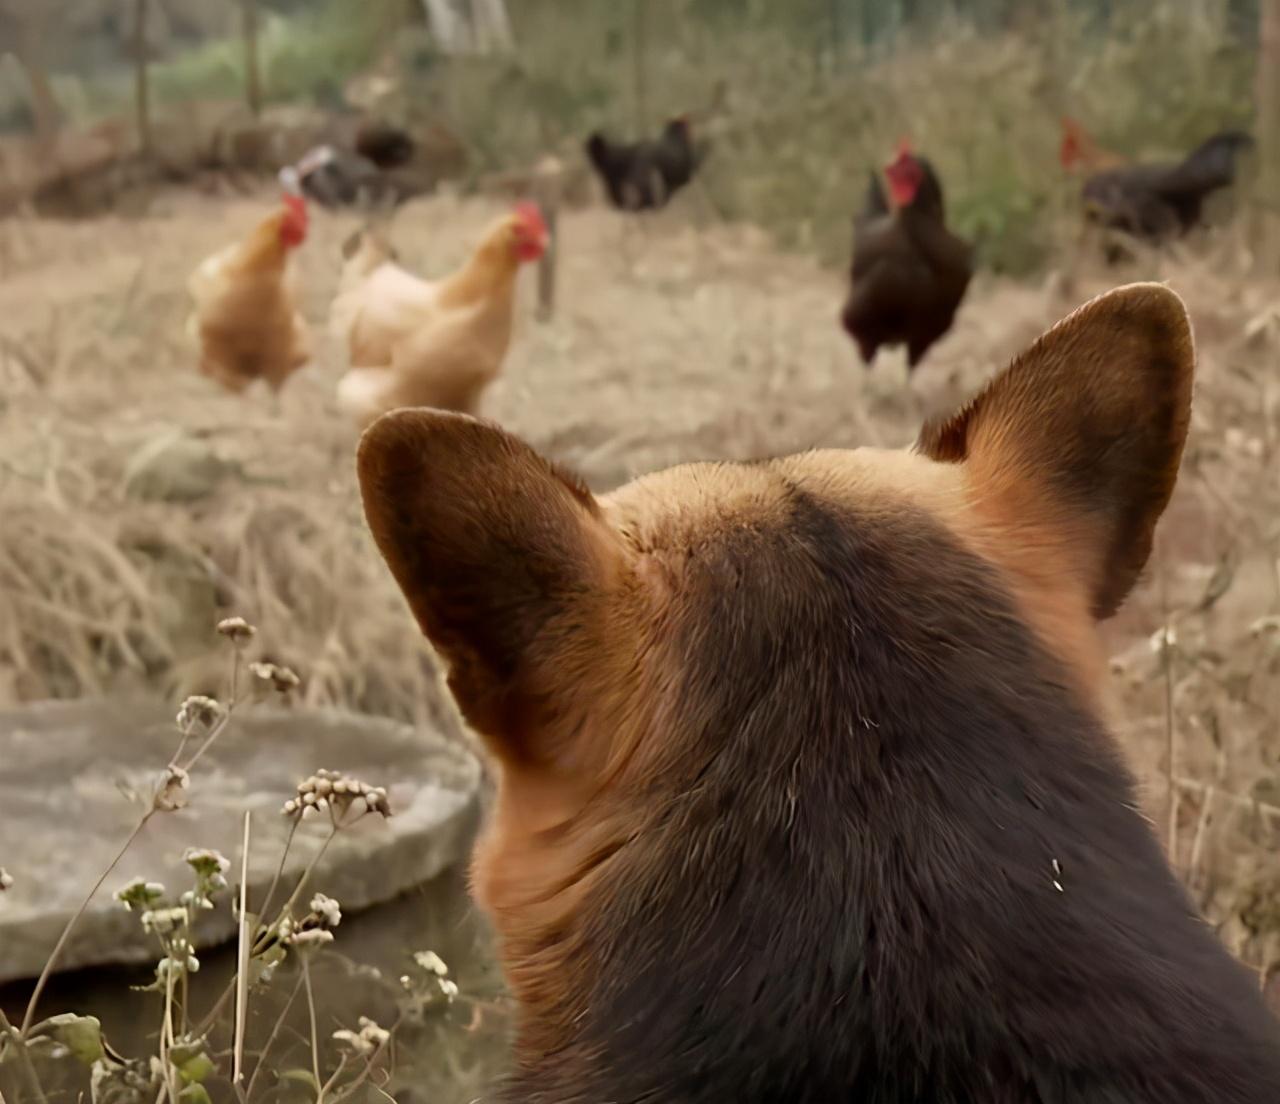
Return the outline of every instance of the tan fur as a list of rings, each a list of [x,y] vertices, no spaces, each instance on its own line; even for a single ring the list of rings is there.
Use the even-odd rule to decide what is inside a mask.
[[[284,214],[278,212],[265,219],[244,242],[234,244],[205,260],[191,276],[188,286],[195,307],[188,321],[188,331],[200,345],[200,371],[233,392],[241,392],[255,380],[264,379],[273,390],[279,390],[286,378],[310,360],[310,343],[306,325],[295,305],[293,278],[288,253],[281,241],[280,229]]]
[[[955,418],[926,430],[916,451],[816,451],[758,465],[695,464],[647,476],[598,499],[501,429],[463,417],[417,410],[388,414],[364,434],[358,464],[369,525],[424,631],[447,659],[453,694],[500,764],[497,808],[473,863],[475,893],[498,927],[507,979],[522,1009],[520,1054],[550,1054],[570,1036],[590,961],[584,900],[643,815],[647,780],[665,776],[684,732],[700,722],[674,712],[677,652],[670,642],[673,626],[688,624],[686,565],[722,538],[743,530],[785,531],[789,496],[796,493],[869,527],[880,517],[928,515],[995,571],[1027,624],[1095,708],[1100,695],[1102,655],[1095,626],[1125,596],[1149,552],[1154,526],[1170,495],[1187,426],[1194,355],[1185,311],[1176,295],[1157,285],[1134,285],[1089,303],[1044,336]]]

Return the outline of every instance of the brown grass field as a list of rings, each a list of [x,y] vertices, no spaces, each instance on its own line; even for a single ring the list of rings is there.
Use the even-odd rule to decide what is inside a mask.
[[[1201,359],[1192,440],[1149,577],[1105,634],[1114,658],[1115,721],[1161,831],[1176,826],[1175,860],[1230,945],[1263,972],[1280,960],[1280,495],[1279,285],[1249,276],[1243,231],[1230,231],[1120,273],[1086,262],[1030,282],[979,276],[955,326],[907,387],[896,356],[865,372],[837,322],[844,277],[799,255],[779,253],[761,231],[715,222],[694,197],[657,218],[629,225],[599,206],[563,213],[558,314],[550,324],[533,320],[531,277],[522,288],[516,337],[504,376],[485,398],[485,411],[604,490],[648,469],[701,458],[744,459],[820,446],[907,445],[923,417],[951,406],[1049,324],[1101,289],[1136,278],[1166,279],[1190,305]],[[352,462],[355,435],[332,398],[344,356],[323,330],[344,239],[356,220],[318,212],[298,266],[319,355],[274,403],[264,391],[231,398],[197,375],[183,331],[186,275],[203,256],[250,228],[271,196],[229,199],[171,192],[139,220],[0,221],[0,703],[143,690],[169,698],[216,689],[223,662],[209,628],[220,615],[240,613],[259,625],[263,652],[303,674],[303,699],[454,726],[425,647],[363,528]],[[392,234],[407,266],[434,275],[460,262],[497,204],[442,196],[400,210]]]

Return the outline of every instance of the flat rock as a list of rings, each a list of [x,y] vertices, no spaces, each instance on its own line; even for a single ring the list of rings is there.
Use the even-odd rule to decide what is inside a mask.
[[[278,866],[292,823],[280,810],[299,782],[323,766],[387,789],[393,817],[367,816],[335,836],[313,871],[304,897],[321,890],[352,911],[380,903],[435,877],[464,858],[478,821],[481,772],[477,760],[453,739],[386,720],[337,712],[248,706],[238,711],[213,748],[192,768],[186,808],[153,816],[100,888],[59,959],[59,971],[107,963],[141,963],[158,958],[156,943],[111,895],[136,876],[164,884],[172,901],[193,882],[182,856],[187,847],[218,849],[232,862],[227,881],[239,882],[244,812],[252,813],[249,882],[251,911],[260,906]],[[74,701],[42,703],[0,713],[0,863],[14,878],[14,886],[0,896],[0,983],[38,975],[65,924],[136,826],[146,806],[129,793],[150,794],[178,745],[173,713],[148,702]],[[318,816],[297,826],[282,883],[289,892],[329,835],[329,819]],[[213,946],[235,937],[234,922],[225,891],[214,910],[202,914],[196,933],[198,946]]]

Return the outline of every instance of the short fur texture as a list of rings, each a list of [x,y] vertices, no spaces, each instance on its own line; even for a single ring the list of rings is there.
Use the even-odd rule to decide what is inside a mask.
[[[364,434],[358,464],[370,527],[424,631],[449,663],[453,694],[496,758],[500,786],[493,820],[475,858],[475,891],[498,927],[506,975],[520,1008],[513,1074],[488,1101],[528,1104],[765,1104],[1271,1104],[1280,1099],[1280,1037],[1252,981],[1201,920],[1165,861],[1097,707],[1101,650],[1093,628],[1131,589],[1172,488],[1187,428],[1194,357],[1185,309],[1168,289],[1137,284],[1091,302],[1044,336],[953,420],[927,430],[915,452],[816,452],[762,463],[692,465],[649,476],[599,499],[511,435],[467,417],[411,409],[386,416]]]

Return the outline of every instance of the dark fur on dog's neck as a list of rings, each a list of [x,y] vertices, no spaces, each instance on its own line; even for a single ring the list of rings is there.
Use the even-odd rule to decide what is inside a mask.
[[[685,562],[685,605],[677,658],[684,673],[672,765],[638,806],[634,840],[611,858],[584,911],[591,977],[569,1046],[514,1076],[493,1100],[511,1104],[727,1104],[741,1102],[801,1104],[1271,1104],[1280,1099],[1280,1048],[1255,986],[1201,921],[1165,861],[1110,738],[1015,612],[996,574],[923,513],[862,519],[790,489],[776,525],[723,533]]]

